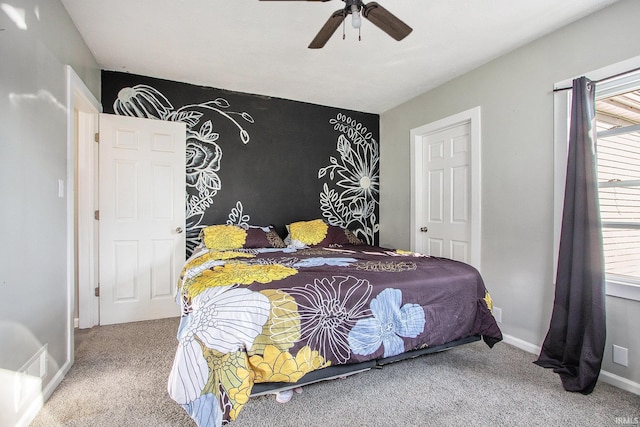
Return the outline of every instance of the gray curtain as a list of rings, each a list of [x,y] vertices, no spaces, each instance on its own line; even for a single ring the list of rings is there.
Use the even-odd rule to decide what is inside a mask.
[[[595,103],[595,84],[584,77],[573,80],[573,89],[566,183],[554,303],[550,325],[538,359],[535,363],[546,368],[552,368],[560,377],[565,390],[588,394],[593,391],[600,372],[606,336],[605,313],[605,284],[601,226],[597,188],[594,129]]]

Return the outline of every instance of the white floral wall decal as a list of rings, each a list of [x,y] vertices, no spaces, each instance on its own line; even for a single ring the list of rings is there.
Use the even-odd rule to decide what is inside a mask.
[[[330,180],[335,182],[338,189],[330,188],[326,182],[320,195],[320,206],[323,216],[329,223],[351,229],[361,239],[372,245],[379,230],[376,212],[376,208],[379,202],[379,151],[378,144],[366,127],[350,117],[341,113],[329,121],[340,134],[338,138],[336,147],[339,157],[330,156],[330,165],[319,169],[318,174],[319,179],[328,176]]]
[[[215,130],[213,120],[207,120],[205,114],[213,112],[234,124],[238,130],[238,134],[242,143],[247,144],[251,135],[242,127],[242,121],[254,123],[252,116],[246,112],[229,112],[230,104],[225,98],[218,98],[206,102],[184,105],[176,110],[169,100],[158,90],[148,85],[141,84],[131,87],[126,87],[120,90],[113,106],[115,114],[171,121],[186,122],[187,132],[186,155],[186,183],[187,187],[186,200],[186,226],[187,252],[189,256],[198,243],[200,231],[207,224],[201,224],[206,211],[213,203],[214,197],[223,186],[218,173],[221,166],[222,150],[218,143],[220,136]],[[240,210],[242,210],[242,205],[239,201]]]
[[[231,209],[227,219],[226,224],[231,225],[236,225],[244,227],[249,227],[250,216],[243,213],[244,209],[242,202],[238,201],[235,207]]]
[[[138,84],[121,88],[113,104],[115,114],[153,119],[184,122],[187,126],[186,161],[186,193],[185,197],[187,256],[199,243],[200,232],[213,213],[219,222],[219,213],[213,212],[215,198],[223,188],[221,174],[223,151],[221,142],[229,137],[221,133],[221,129],[237,129],[237,135],[243,144],[249,144],[250,136],[244,126],[255,123],[252,115],[243,111],[233,111],[228,100],[220,97],[200,103],[192,103],[176,108],[164,94],[150,85]],[[337,155],[329,156],[329,165],[322,167],[303,170],[317,175],[321,182],[319,197],[320,213],[329,223],[351,229],[360,239],[370,244],[375,244],[379,227],[377,215],[379,200],[379,148],[373,132],[352,116],[339,112],[328,121],[338,133],[336,148]],[[236,205],[231,209],[226,220],[227,224],[246,225],[251,222],[242,202],[237,199]],[[308,208],[305,204],[305,212],[300,215],[308,215]],[[290,212],[293,220],[297,212]]]

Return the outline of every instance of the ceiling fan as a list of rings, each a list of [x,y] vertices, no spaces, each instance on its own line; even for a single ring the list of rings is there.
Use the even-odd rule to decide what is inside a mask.
[[[323,47],[346,18],[348,14],[352,14],[352,27],[360,29],[361,23],[361,16],[363,16],[389,35],[396,40],[400,41],[412,32],[412,28],[376,2],[364,3],[360,0],[341,0],[345,2],[345,7],[334,12],[317,34],[308,47],[312,49],[318,49]],[[331,0],[259,0],[262,1],[308,1],[325,2]]]

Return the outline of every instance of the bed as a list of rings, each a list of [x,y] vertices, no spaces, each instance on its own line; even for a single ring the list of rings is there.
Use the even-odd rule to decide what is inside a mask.
[[[288,237],[283,241],[273,227],[242,227],[234,225],[213,225],[202,230],[203,245],[187,260],[181,274],[177,299],[182,311],[178,334],[178,345],[168,383],[169,396],[184,408],[199,426],[219,426],[235,419],[252,395],[262,394],[362,371],[378,365],[482,339],[491,347],[503,337],[491,313],[492,303],[479,272],[469,265],[452,260],[363,244],[348,230],[318,220],[294,222],[287,227]]]

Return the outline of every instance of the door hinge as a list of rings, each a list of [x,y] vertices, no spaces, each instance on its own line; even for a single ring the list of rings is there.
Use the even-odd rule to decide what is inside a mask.
[[[101,142],[99,140],[99,134],[97,131],[94,135],[94,139],[96,143],[97,143]]]
[[[100,295],[100,289],[101,288],[97,287],[94,289],[94,293],[95,297],[99,297]]]
[[[95,210],[97,211],[94,211],[94,218],[95,220],[99,220],[100,218],[99,210]]]

